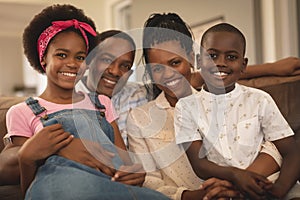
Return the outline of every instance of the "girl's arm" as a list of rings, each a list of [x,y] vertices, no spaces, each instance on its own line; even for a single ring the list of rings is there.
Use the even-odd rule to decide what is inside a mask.
[[[18,152],[18,157],[20,169],[21,190],[24,196],[25,196],[26,191],[34,178],[36,173],[37,168],[41,165],[44,160],[51,155],[55,154],[58,150],[66,146],[72,141],[73,137],[70,133],[65,132],[60,124],[55,124],[44,128],[40,131],[24,142],[24,143]]]

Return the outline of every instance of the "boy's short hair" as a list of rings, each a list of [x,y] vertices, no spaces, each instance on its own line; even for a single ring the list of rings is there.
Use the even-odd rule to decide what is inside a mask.
[[[220,23],[211,27],[204,32],[201,39],[201,45],[202,47],[204,43],[207,38],[207,36],[209,33],[216,32],[228,32],[237,34],[240,38],[243,46],[243,54],[245,54],[246,48],[246,40],[244,35],[239,29],[232,25],[227,23]]]

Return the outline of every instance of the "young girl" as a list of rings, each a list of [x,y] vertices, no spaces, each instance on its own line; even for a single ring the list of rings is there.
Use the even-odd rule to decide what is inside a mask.
[[[141,167],[132,164],[125,150],[125,146],[118,130],[115,120],[117,116],[108,97],[92,93],[88,95],[74,90],[75,83],[83,76],[86,66],[83,62],[89,52],[94,46],[96,33],[93,21],[80,10],[70,5],[54,5],[46,8],[40,13],[36,15],[24,31],[23,38],[25,53],[32,67],[47,76],[47,86],[45,90],[38,98],[27,98],[26,102],[15,105],[7,112],[7,124],[8,132],[12,138],[14,146],[21,146],[18,154],[19,159],[21,182],[23,193],[27,190],[25,198],[30,199],[113,199],[130,199],[134,198],[149,199],[168,199],[159,193],[143,188],[122,184],[132,179],[135,185],[139,185],[145,174],[133,173],[125,170],[139,171]],[[119,177],[119,182],[111,181]]]
[[[228,180],[234,183],[241,192],[252,199],[268,198],[275,199],[283,199],[299,176],[300,159],[293,134],[294,134],[270,96],[265,92],[252,88],[240,85],[236,83],[246,68],[248,60],[245,56],[246,42],[244,35],[235,27],[226,23],[222,23],[209,28],[203,35],[201,42],[202,49],[199,58],[199,64],[205,83],[199,93],[180,100],[175,107],[175,118],[176,142],[187,144],[187,154],[195,172],[199,177],[204,178],[212,176]],[[262,143],[266,141],[272,141],[281,153],[282,157],[282,163],[279,177],[275,181],[273,185],[257,174],[247,172],[247,168],[252,165],[260,151]],[[255,167],[251,167],[251,170],[266,176],[271,174],[262,173]],[[291,194],[287,199],[299,196],[299,194]]]
[[[145,76],[149,78],[154,85],[148,85],[156,88],[148,87],[149,93],[156,97],[154,100],[140,107],[133,109],[129,114],[127,123],[129,150],[136,154],[136,159],[143,164],[148,173],[147,174],[144,186],[161,192],[173,199],[179,200],[184,199],[202,199],[204,196],[209,197],[233,197],[238,195],[229,182],[216,179],[211,179],[203,185],[203,189],[200,189],[201,181],[193,172],[185,153],[175,142],[173,122],[173,111],[178,99],[186,96],[192,94],[192,89],[189,83],[191,76],[192,63],[194,59],[192,35],[188,27],[182,19],[176,14],[169,13],[167,14],[154,14],[146,21],[143,36],[143,54],[146,64]],[[163,91],[159,95],[158,91]]]

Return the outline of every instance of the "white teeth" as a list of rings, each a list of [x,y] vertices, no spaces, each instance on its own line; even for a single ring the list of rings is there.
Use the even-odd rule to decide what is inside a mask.
[[[213,74],[217,76],[222,76],[229,75],[227,73],[223,72],[214,72]]]
[[[105,78],[104,79],[105,81],[111,84],[116,84],[116,82],[109,80]]]
[[[171,81],[165,84],[168,86],[173,86],[177,84],[180,80],[178,79],[176,80]]]
[[[62,72],[61,73],[62,75],[71,77],[75,77],[78,75],[76,73]]]

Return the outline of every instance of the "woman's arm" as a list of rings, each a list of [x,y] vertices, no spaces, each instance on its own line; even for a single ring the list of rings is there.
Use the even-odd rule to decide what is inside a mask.
[[[286,138],[277,140],[272,142],[274,143],[281,154],[283,159],[281,168],[279,176],[272,188],[271,186],[270,192],[275,196],[279,198],[282,198],[296,182],[299,177],[300,171],[300,162],[299,149],[296,145],[296,142],[293,136],[291,136]]]

